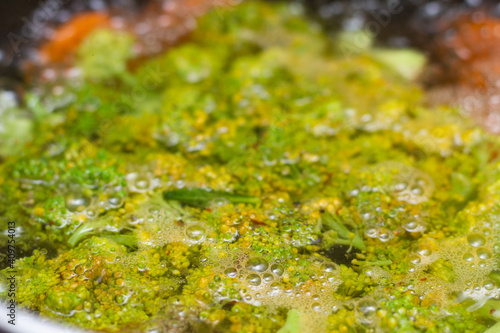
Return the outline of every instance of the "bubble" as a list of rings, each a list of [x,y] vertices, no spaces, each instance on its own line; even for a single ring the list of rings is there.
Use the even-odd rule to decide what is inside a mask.
[[[383,230],[379,233],[378,238],[379,240],[383,242],[386,242],[392,239],[393,237],[393,233],[388,230]]]
[[[226,274],[226,275],[232,278],[235,278],[236,277],[238,272],[236,268],[232,267],[228,268],[223,272]]]
[[[363,273],[368,276],[373,276],[375,273],[375,271],[373,267],[366,267],[363,269]]]
[[[371,227],[372,228],[367,228],[365,231],[365,235],[368,237],[372,238],[376,238],[378,236],[378,232],[377,228]]]
[[[97,216],[97,212],[93,209],[87,209],[85,213],[86,213],[86,215],[90,218],[92,218]]]
[[[398,192],[404,191],[408,186],[409,185],[405,182],[401,182],[394,185],[394,187],[395,191]]]
[[[90,205],[90,198],[81,193],[74,193],[74,192],[67,195],[66,194],[65,200],[66,206],[69,211],[74,212],[78,211],[80,207],[86,207]]]
[[[109,205],[113,208],[117,208],[121,206],[123,203],[123,198],[117,196],[113,196],[108,199],[108,201]]]
[[[411,221],[407,223],[406,223],[404,227],[408,232],[411,232],[416,231],[419,225],[416,221]]]
[[[280,287],[278,283],[276,282],[275,282],[271,284],[270,287],[272,291],[279,291],[280,289]]]
[[[421,255],[424,256],[430,256],[432,253],[431,249],[425,246],[422,246],[418,248],[416,252]]]
[[[160,211],[158,207],[150,207],[149,209],[148,207],[148,212],[155,215],[158,214],[159,214]]]
[[[492,255],[490,251],[484,248],[478,248],[476,251],[477,256],[481,259],[485,260],[490,259]]]
[[[332,272],[336,269],[334,265],[330,263],[325,263],[321,265],[321,269],[325,272],[330,273],[328,272]]]
[[[321,307],[320,303],[316,302],[312,304],[312,309],[317,312],[320,311],[321,311]]]
[[[429,185],[429,182],[425,179],[418,177],[415,180],[415,182],[419,185],[424,187]]]
[[[411,192],[414,196],[415,195],[419,196],[423,194],[423,190],[422,187],[418,186],[415,186],[411,188]]]
[[[371,300],[363,300],[358,303],[357,308],[360,314],[366,318],[368,318],[374,315],[377,308],[377,304],[375,301]]]
[[[416,265],[420,263],[421,261],[421,260],[420,256],[416,255],[410,255],[409,259],[411,263],[412,263]]]
[[[247,283],[253,286],[259,286],[261,283],[261,279],[259,275],[257,274],[249,274],[246,279]]]
[[[254,272],[261,273],[267,270],[269,266],[269,264],[264,258],[260,257],[252,257],[247,261],[246,265],[246,269]]]
[[[231,202],[227,199],[223,197],[219,197],[213,199],[209,202],[208,207],[215,210],[219,208],[227,205]]]
[[[271,267],[271,272],[276,275],[279,276],[281,276],[284,272],[284,270],[282,266],[278,264],[273,264]]]
[[[150,187],[151,183],[149,178],[145,177],[137,177],[134,182],[134,186],[136,191],[139,192],[143,192],[147,191]]]
[[[187,228],[186,229],[186,234],[189,238],[193,240],[198,241],[201,239],[202,239],[206,232],[205,228],[199,225],[194,225]]]
[[[474,261],[475,258],[473,254],[471,253],[465,253],[462,258],[464,260],[468,262],[470,262]]]
[[[264,282],[268,283],[272,281],[274,278],[272,274],[268,273],[267,273],[263,275],[263,278]]]
[[[490,291],[494,289],[495,289],[496,286],[494,281],[490,280],[487,280],[483,282],[483,286],[486,290]]]
[[[470,245],[474,247],[480,247],[485,245],[486,241],[485,237],[478,233],[473,233],[469,235],[468,234],[467,240],[469,244]]]

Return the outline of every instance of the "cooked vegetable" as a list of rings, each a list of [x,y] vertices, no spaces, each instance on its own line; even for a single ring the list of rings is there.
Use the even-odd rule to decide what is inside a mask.
[[[29,92],[26,106],[16,106],[31,125],[21,128],[31,134],[21,139],[9,131],[1,132],[1,141],[26,143],[18,149],[0,149],[0,215],[16,222],[19,257],[15,264],[19,277],[17,304],[47,317],[87,329],[108,332],[423,332],[483,332],[498,328],[500,198],[500,139],[473,124],[456,109],[443,105],[429,108],[421,98],[424,93],[409,77],[414,75],[403,68],[406,55],[420,64],[419,55],[376,50],[367,45],[346,59],[337,44],[304,18],[297,5],[269,4],[251,1],[224,12],[212,12],[200,19],[198,28],[187,42],[129,69],[131,37],[118,32],[96,29],[82,41],[76,53],[82,76],[58,83],[60,89],[42,88]],[[107,58],[111,45],[106,41],[116,41],[116,59]],[[0,246],[8,246],[6,226],[2,225]],[[0,270],[2,284],[9,269]]]

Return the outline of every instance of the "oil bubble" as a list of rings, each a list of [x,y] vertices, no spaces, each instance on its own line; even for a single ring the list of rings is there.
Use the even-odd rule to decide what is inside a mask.
[[[334,265],[330,263],[325,263],[321,265],[321,269],[325,272],[330,273],[328,272],[332,272],[336,269]]]
[[[246,265],[246,269],[254,272],[261,273],[267,270],[269,266],[269,263],[264,258],[260,257],[252,257],[247,261]]]
[[[316,302],[312,304],[312,309],[317,312],[320,311],[321,311],[321,307],[320,303]]]
[[[236,268],[232,267],[228,268],[223,272],[226,274],[226,275],[232,278],[235,278],[236,277],[238,272]]]
[[[263,275],[263,278],[264,282],[268,283],[272,281],[274,278],[272,274],[268,273],[267,273]]]
[[[202,239],[206,232],[205,228],[199,225],[193,225],[186,228],[186,234],[189,238],[193,240],[198,241],[201,239]]]
[[[476,253],[479,258],[485,260],[490,259],[492,255],[490,251],[486,249],[481,247],[476,250]]]
[[[464,260],[470,262],[474,261],[475,258],[473,254],[471,253],[465,253],[462,258]]]
[[[279,276],[281,276],[284,272],[284,270],[282,266],[278,264],[273,264],[271,267],[271,272],[276,275]]]
[[[480,247],[485,245],[486,241],[485,237],[478,233],[473,233],[467,236],[467,240],[469,244],[470,245],[474,247]]]
[[[89,197],[81,193],[73,192],[66,195],[65,200],[66,206],[68,210],[72,212],[76,212],[88,206],[89,206],[90,202],[91,201]]]
[[[249,274],[246,279],[247,283],[253,286],[259,286],[261,283],[261,279],[259,275],[257,274]]]
[[[377,304],[375,301],[371,300],[363,300],[358,303],[357,308],[361,315],[365,317],[366,318],[368,318],[374,315],[377,308]]]

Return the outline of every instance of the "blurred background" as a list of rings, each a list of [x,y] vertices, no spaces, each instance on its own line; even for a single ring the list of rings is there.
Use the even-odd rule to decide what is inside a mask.
[[[500,133],[500,30],[500,2],[493,0],[445,0],[439,1],[417,0],[288,0],[289,4],[300,3],[307,12],[311,19],[333,36],[339,32],[360,31],[370,32],[377,47],[416,48],[427,56],[428,62],[425,72],[417,79],[428,89],[431,103],[457,103],[464,106],[464,110],[479,118],[486,128],[495,133]],[[136,62],[162,52],[188,38],[190,33],[196,26],[196,17],[213,8],[222,12],[244,0],[21,0],[15,1],[1,0],[0,6],[0,89],[16,90],[22,82],[48,81],[61,75],[71,67],[71,58],[79,43],[94,28],[105,25],[114,29],[127,31],[137,35],[138,44],[134,46]],[[466,102],[467,96],[473,96],[473,103]]]
[[[378,43],[398,47],[411,46],[426,50],[435,34],[440,30],[440,22],[451,20],[461,14],[473,10],[482,10],[494,16],[500,16],[500,4],[493,0],[446,0],[438,1],[416,0],[294,0],[303,3],[312,18],[323,25],[328,31],[354,30],[367,25],[378,31],[376,38]],[[0,4],[0,67],[2,75],[15,75],[15,65],[19,58],[28,55],[31,48],[50,37],[54,28],[66,22],[77,13],[91,11],[107,11],[132,16],[144,11],[146,6],[153,7],[155,2],[163,7],[170,2],[185,3],[190,6],[210,2],[212,6],[225,6],[233,4],[232,0],[183,0],[179,1],[169,0],[24,0],[13,1],[2,0]],[[22,36],[22,29],[28,31],[34,17],[39,16],[45,21],[44,15],[49,16],[44,29],[32,29],[28,42],[19,41],[21,52],[14,52],[12,44],[17,42],[14,34]],[[374,24],[370,26],[371,20],[379,24],[378,29]],[[390,13],[391,7],[397,15]]]

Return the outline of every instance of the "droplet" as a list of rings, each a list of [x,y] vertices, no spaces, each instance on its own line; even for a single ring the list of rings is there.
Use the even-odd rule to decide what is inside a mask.
[[[423,194],[423,190],[422,187],[418,186],[413,186],[415,187],[412,187],[411,191],[413,195],[419,196]]]
[[[146,177],[137,177],[134,182],[135,190],[138,192],[143,192],[147,191],[150,187],[150,179]]]
[[[405,224],[405,230],[409,231],[407,232],[412,232],[416,230],[418,227],[418,223],[415,221],[411,221]]]
[[[416,178],[415,181],[417,184],[424,187],[428,185],[428,181],[422,178]]]
[[[468,235],[467,239],[469,244],[470,245],[474,247],[480,247],[485,245],[486,241],[485,237],[478,233],[473,233],[469,235]]]
[[[261,279],[259,275],[257,274],[249,274],[246,279],[247,283],[253,286],[259,286],[261,283]]]
[[[490,259],[492,255],[490,251],[484,248],[478,248],[476,251],[477,256],[481,259],[485,260]]]
[[[495,289],[496,286],[494,281],[490,280],[487,280],[483,282],[483,286],[486,290],[490,291],[494,289]]]
[[[275,282],[270,285],[272,291],[276,291],[275,292],[280,290],[280,287],[278,283]]]
[[[214,210],[216,210],[219,208],[227,205],[231,202],[227,199],[223,197],[219,197],[213,199],[209,202],[208,207]]]
[[[263,280],[267,283],[271,282],[274,278],[272,274],[268,273],[267,273],[263,275]]]
[[[189,238],[193,240],[198,241],[201,239],[202,239],[206,232],[205,228],[199,225],[193,225],[186,228],[186,234]]]
[[[123,203],[124,199],[117,196],[113,196],[108,199],[108,201],[109,205],[114,208],[120,207]]]
[[[273,264],[271,267],[271,272],[276,275],[279,276],[281,276],[284,272],[284,270],[282,266],[278,264]]]
[[[320,303],[316,302],[312,304],[312,309],[317,312],[321,310],[321,306]]]
[[[223,272],[226,274],[226,275],[232,278],[235,278],[236,277],[238,272],[236,268],[232,267],[228,268]]]
[[[372,238],[376,238],[378,236],[378,232],[377,228],[371,227],[372,228],[367,228],[365,231],[365,235],[368,237]]]
[[[89,218],[93,218],[93,217],[97,216],[97,212],[93,209],[87,209],[85,213],[86,213],[86,214]]]
[[[247,261],[246,265],[246,269],[254,272],[261,273],[267,270],[269,266],[269,263],[264,258],[260,257],[252,257]]]
[[[332,272],[336,269],[334,265],[330,263],[324,263],[321,265],[321,269],[325,272],[330,273],[328,272]]]
[[[471,253],[465,253],[462,258],[464,258],[462,259],[468,262],[470,262],[474,261],[475,258],[473,254]]]
[[[420,263],[421,261],[421,257],[417,255],[410,255],[409,258],[410,262],[416,265]]]
[[[431,249],[425,246],[422,246],[418,248],[416,252],[421,255],[424,256],[430,256],[432,253]]]
[[[404,191],[408,186],[409,185],[405,182],[401,182],[394,185],[394,187],[395,191],[398,192]]]
[[[391,231],[387,230],[383,230],[379,232],[378,239],[383,242],[386,242],[392,239],[393,237],[393,235]]]
[[[368,318],[374,315],[377,308],[377,304],[375,301],[371,300],[363,300],[358,303],[357,308],[360,313],[366,318]]]
[[[81,210],[81,208],[84,208],[90,205],[90,197],[86,196],[81,193],[74,192],[66,195],[65,200],[66,206],[69,211],[74,212]]]
[[[371,267],[366,267],[363,269],[363,273],[368,276],[372,276],[376,273],[375,272],[374,268],[370,266]]]

